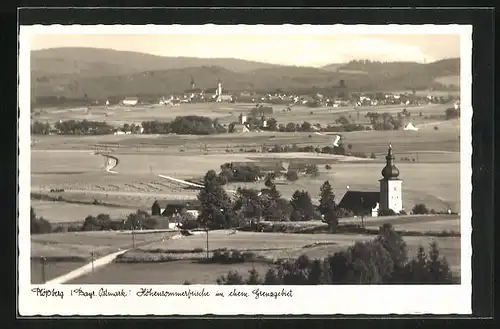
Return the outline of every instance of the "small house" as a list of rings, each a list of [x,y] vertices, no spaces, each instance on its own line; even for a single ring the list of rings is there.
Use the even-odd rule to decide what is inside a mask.
[[[180,214],[184,211],[191,214],[197,218],[200,208],[200,204],[198,200],[186,200],[188,201],[180,200],[155,200],[151,208],[151,214],[154,216],[173,217]]]
[[[128,106],[133,106],[137,105],[139,100],[138,99],[137,97],[126,97],[122,102],[123,105]]]

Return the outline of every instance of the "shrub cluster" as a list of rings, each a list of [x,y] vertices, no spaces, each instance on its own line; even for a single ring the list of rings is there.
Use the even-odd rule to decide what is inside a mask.
[[[256,260],[256,256],[255,253],[247,251],[246,252],[242,252],[238,250],[225,250],[222,249],[214,251],[212,256],[209,261],[213,263],[226,264],[231,264],[248,262],[252,262]]]

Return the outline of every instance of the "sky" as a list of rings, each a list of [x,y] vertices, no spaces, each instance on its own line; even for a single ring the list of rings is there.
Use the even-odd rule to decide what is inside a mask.
[[[383,61],[401,61],[430,62],[447,58],[460,57],[460,34],[454,34],[353,34],[348,35],[316,34],[290,34],[286,35],[258,34],[225,35],[221,34],[137,34],[133,35],[117,34],[113,35],[93,34],[39,34],[31,37],[30,45],[32,50],[62,47],[89,47],[140,52],[163,56],[180,57],[235,58],[274,64],[318,67],[333,63],[343,63],[357,59],[365,59]]]

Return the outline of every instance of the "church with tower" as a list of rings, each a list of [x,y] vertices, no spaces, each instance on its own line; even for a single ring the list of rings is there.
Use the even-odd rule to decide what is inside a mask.
[[[394,163],[395,158],[390,144],[386,157],[386,166],[381,170],[382,177],[379,181],[379,192],[347,191],[338,205],[341,208],[353,211],[356,215],[377,216],[379,212],[386,212],[391,210],[397,213],[403,211],[402,192],[402,181],[399,177],[400,172]]]

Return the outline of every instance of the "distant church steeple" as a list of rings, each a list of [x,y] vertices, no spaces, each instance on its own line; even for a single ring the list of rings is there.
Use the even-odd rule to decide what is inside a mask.
[[[190,85],[191,83],[191,89],[195,89],[196,86],[195,83],[193,76],[191,76]]]
[[[400,173],[398,168],[395,166],[394,161],[395,158],[393,154],[392,146],[390,143],[386,159],[386,164],[381,173],[383,177],[380,181],[380,203],[379,210],[392,210],[397,213],[403,210],[402,203],[402,180],[398,178]]]
[[[222,83],[220,79],[218,77],[217,81],[217,85],[216,94],[218,98],[219,102],[221,100],[222,92]]]

